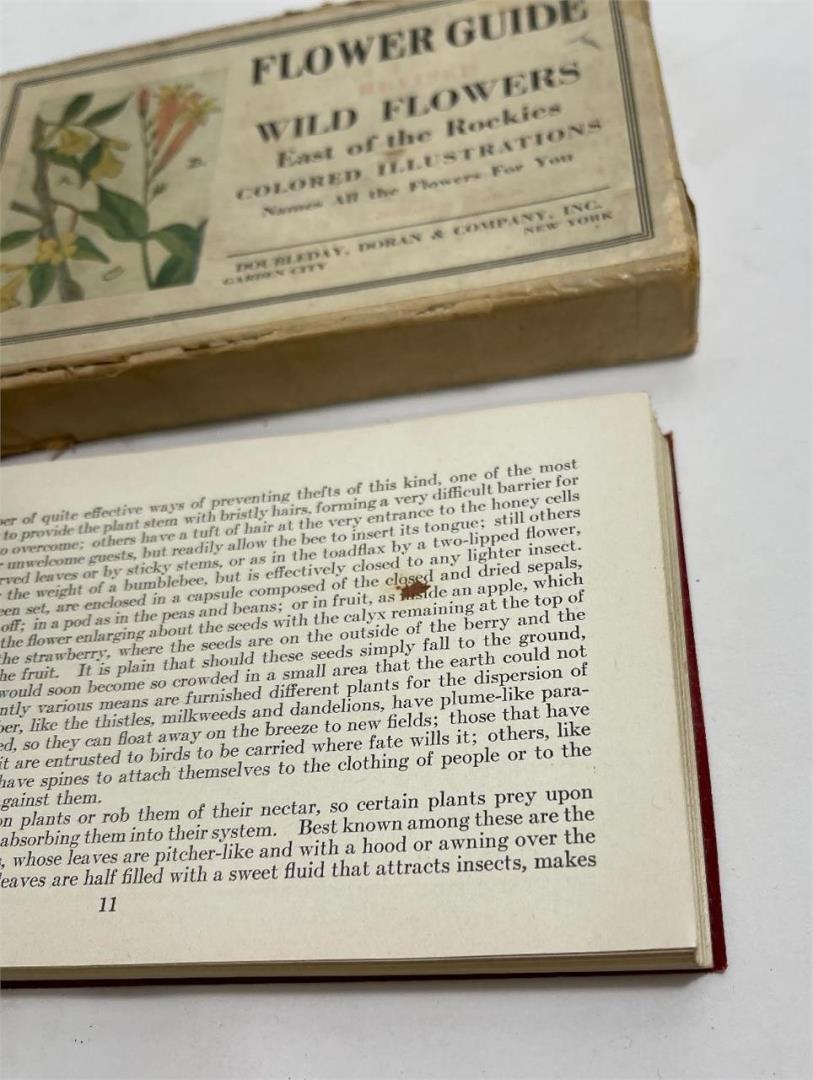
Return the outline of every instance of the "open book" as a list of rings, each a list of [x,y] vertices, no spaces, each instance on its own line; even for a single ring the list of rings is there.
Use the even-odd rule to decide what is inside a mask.
[[[670,451],[642,394],[485,411],[321,434],[3,468],[0,724],[0,952],[5,982],[363,974],[557,972],[721,968],[724,950],[709,782]]]

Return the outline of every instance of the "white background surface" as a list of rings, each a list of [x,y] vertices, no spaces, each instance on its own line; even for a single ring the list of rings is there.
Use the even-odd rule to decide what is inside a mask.
[[[714,788],[730,967],[726,975],[618,977],[29,991],[6,992],[2,999],[2,1076],[8,1078],[228,1077],[306,1080],[413,1078],[809,1078],[813,1072],[810,1046],[811,808],[810,581],[811,437],[811,7],[807,2],[654,0],[654,21],[683,169],[698,210],[703,274],[700,348],[693,358],[383,401],[86,446],[76,453],[129,453],[140,449],[344,426],[516,402],[639,389],[651,393],[664,430],[674,430]],[[278,12],[278,0],[218,4],[144,0],[4,0],[3,70]]]

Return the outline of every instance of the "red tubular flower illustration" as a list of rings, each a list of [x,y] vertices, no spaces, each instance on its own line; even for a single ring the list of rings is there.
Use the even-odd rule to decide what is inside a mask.
[[[146,117],[149,109],[150,99],[150,90],[146,87],[142,87],[137,96],[137,106],[139,115],[142,119]]]
[[[158,96],[159,103],[155,119],[155,126],[153,138],[153,152],[157,154],[184,108],[190,88],[186,85],[180,84],[161,86]]]
[[[180,123],[167,147],[161,155],[156,164],[153,175],[163,170],[179,152],[196,129],[206,123],[208,116],[216,107],[213,100],[205,97],[196,91],[187,95],[177,116]]]

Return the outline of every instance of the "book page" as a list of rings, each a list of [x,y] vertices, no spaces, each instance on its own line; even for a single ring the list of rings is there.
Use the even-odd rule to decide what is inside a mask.
[[[694,948],[696,927],[649,404],[643,395],[483,411],[357,430],[3,469],[0,650],[0,892],[4,967],[169,964],[505,956]]]

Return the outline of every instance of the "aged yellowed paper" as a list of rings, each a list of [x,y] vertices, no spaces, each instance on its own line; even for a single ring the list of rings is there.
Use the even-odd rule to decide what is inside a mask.
[[[4,469],[0,820],[1,951],[4,969],[45,968],[445,960],[461,971],[489,956],[550,968],[563,956],[679,955],[687,965],[700,944],[658,484],[659,459],[648,401],[640,395],[481,412],[366,429],[131,456],[125,492],[118,457]]]
[[[643,5],[603,0],[562,0],[525,4],[479,0],[404,0],[394,4],[353,4],[66,63],[4,78],[2,242],[3,371],[6,375],[136,355],[187,342],[239,343],[284,326],[284,334],[353,328],[363,312],[394,313],[400,305],[470,296],[484,299],[500,287],[515,286],[515,300],[562,275],[593,275],[631,261],[686,258],[686,213]]]

